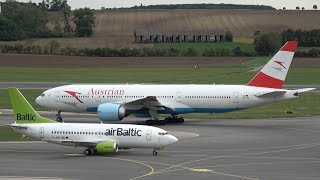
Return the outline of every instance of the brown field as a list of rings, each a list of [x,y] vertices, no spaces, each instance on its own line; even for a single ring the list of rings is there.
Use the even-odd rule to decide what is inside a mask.
[[[296,29],[303,29],[307,30],[320,28],[320,15],[319,11],[299,11],[289,10],[285,11],[273,10],[264,11],[258,10],[107,10],[103,11],[96,11],[96,22],[94,32],[94,37],[88,38],[65,38],[57,39],[63,47],[67,46],[79,48],[88,47],[111,47],[115,48],[122,47],[134,47],[149,46],[132,43],[134,42],[133,34],[134,30],[140,28],[150,30],[158,30],[162,29],[169,30],[200,30],[221,29],[231,31],[235,37],[252,37],[254,32],[258,30],[265,32],[278,32],[289,28]],[[32,39],[23,41],[9,42],[10,43],[47,45],[52,39]],[[6,42],[0,42],[1,43],[8,43]]]
[[[196,65],[199,67],[228,67],[242,63],[254,59],[249,57],[89,57],[67,56],[36,55],[26,55],[4,54],[0,54],[0,67],[193,67]],[[320,67],[320,58],[295,58],[292,64],[293,67]]]
[[[267,32],[281,31],[289,28],[296,29],[320,29],[320,13],[317,11],[282,11],[270,10],[266,11],[252,10],[109,10],[104,11],[96,11],[96,23],[95,34],[98,36],[115,35],[132,36],[135,29],[140,28],[151,30],[160,30],[158,29],[173,30],[177,29],[184,30],[205,30],[216,29],[229,30],[237,37],[251,37],[256,30]]]

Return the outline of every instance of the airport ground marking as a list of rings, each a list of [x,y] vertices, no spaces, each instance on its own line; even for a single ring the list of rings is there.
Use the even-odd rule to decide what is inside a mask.
[[[310,143],[306,144],[299,144],[287,146],[275,146],[267,147],[249,148],[245,148],[233,149],[229,149],[213,150],[207,150],[191,151],[167,151],[165,152],[176,153],[174,152],[181,153],[186,153],[191,152],[189,153],[196,152],[217,152],[234,151],[240,151],[257,150],[273,149],[288,148],[299,147],[307,145],[310,145]],[[320,143],[320,142],[314,142],[316,143]],[[174,156],[176,156],[175,154]]]
[[[151,171],[143,175],[137,177],[131,178],[129,179],[132,180],[133,180],[148,176],[152,174],[153,174],[154,170],[155,169],[151,166],[147,164],[137,160],[127,159],[122,158],[108,157],[102,157],[105,158],[117,160],[130,162],[135,163],[148,167],[150,170]]]
[[[301,128],[286,128],[289,130],[293,130],[302,131],[311,132],[320,133],[320,131],[316,130],[305,129]]]
[[[246,163],[230,164],[225,164],[210,166],[206,166],[196,167],[199,168],[214,168],[225,167],[238,166],[242,166],[259,165],[266,165],[283,164],[289,164],[291,163],[296,164],[313,163],[320,163],[320,160],[316,160],[318,161],[307,161],[303,162],[299,161],[285,161],[269,162],[264,162],[258,163],[260,162],[254,163]]]
[[[243,179],[252,180],[258,180],[258,178],[251,178],[243,176],[236,175],[224,173],[219,172],[215,171],[210,171],[211,173],[220,175],[234,177]]]
[[[218,156],[213,156],[206,158],[198,159],[190,161],[185,162],[180,164],[175,165],[172,167],[165,168],[154,173],[154,174],[158,173],[165,172],[173,168],[181,166],[186,164],[190,164],[196,162],[203,161],[211,159],[225,158],[236,157],[246,156],[255,155],[267,154],[272,153],[283,152],[297,150],[304,149],[312,147],[315,147],[320,145],[319,143],[313,143],[309,144],[304,144],[301,146],[295,146],[292,148],[276,150],[271,151],[267,151],[252,153],[248,153],[236,155],[232,155]]]

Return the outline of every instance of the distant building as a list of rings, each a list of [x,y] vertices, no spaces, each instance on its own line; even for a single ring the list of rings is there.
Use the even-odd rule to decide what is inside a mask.
[[[138,29],[134,32],[135,42],[140,43],[166,43],[187,42],[224,42],[225,40],[226,32],[222,30],[198,30],[188,31],[184,30],[166,31],[149,31]]]

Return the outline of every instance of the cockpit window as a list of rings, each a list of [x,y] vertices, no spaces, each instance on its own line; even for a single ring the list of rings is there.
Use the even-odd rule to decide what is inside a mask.
[[[167,132],[158,132],[158,135],[164,136],[165,135],[169,135],[169,133]]]
[[[45,96],[44,92],[42,95],[41,93],[41,97],[44,97]]]

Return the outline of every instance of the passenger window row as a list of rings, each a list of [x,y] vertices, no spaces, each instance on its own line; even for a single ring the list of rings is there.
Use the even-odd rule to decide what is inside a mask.
[[[52,131],[52,134],[79,134],[94,135],[101,135],[104,133],[100,132],[80,132],[66,131]]]
[[[229,99],[232,97],[228,96],[185,96],[185,98],[199,98],[214,99]]]

